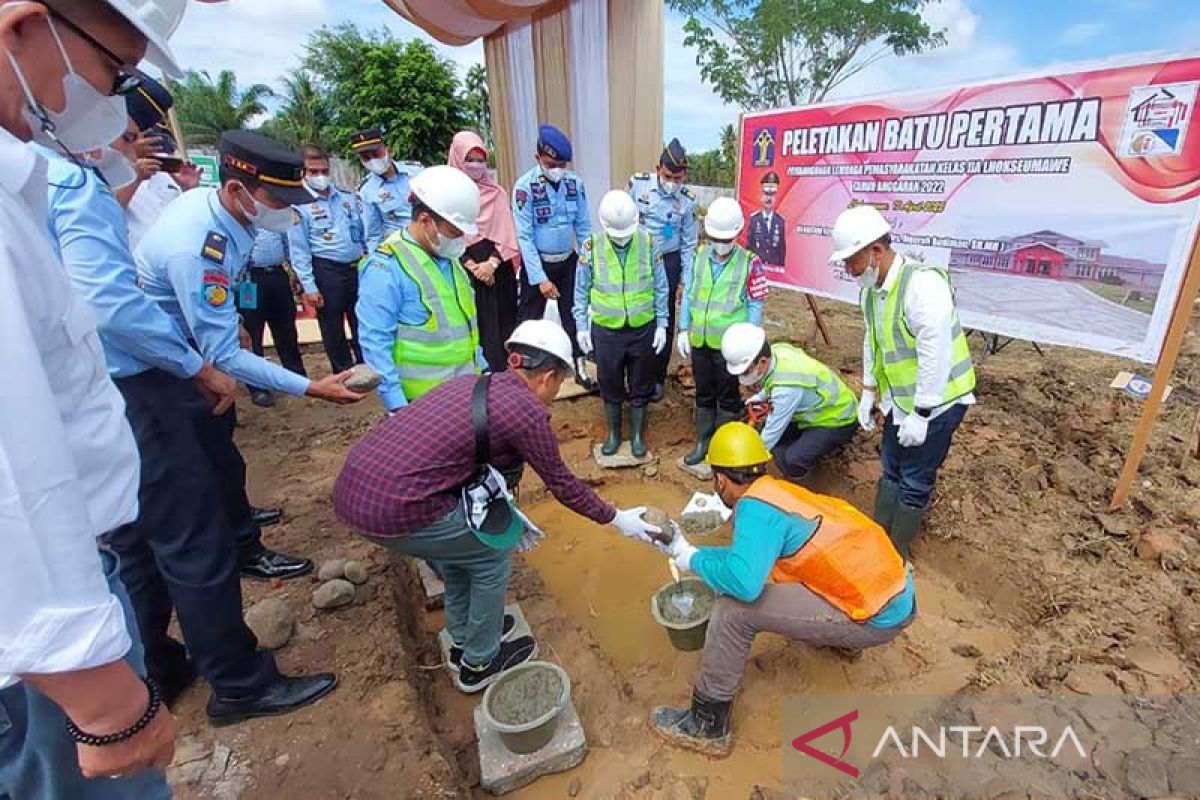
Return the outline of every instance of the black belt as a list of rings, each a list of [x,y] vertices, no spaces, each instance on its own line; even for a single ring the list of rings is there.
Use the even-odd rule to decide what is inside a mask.
[[[283,265],[268,265],[254,264],[249,267],[250,272],[255,272],[255,271],[267,273],[278,271],[283,271]]]

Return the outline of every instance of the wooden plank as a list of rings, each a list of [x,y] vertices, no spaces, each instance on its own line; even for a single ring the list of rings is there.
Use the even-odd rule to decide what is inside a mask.
[[[1133,440],[1108,508],[1113,511],[1125,503],[1144,454],[1163,399],[1164,394],[1174,368],[1192,315],[1193,305],[1200,290],[1200,235],[1193,243],[1186,274],[1175,305],[1162,350],[1154,374],[1150,393],[1142,408],[1141,416],[1134,434]]]

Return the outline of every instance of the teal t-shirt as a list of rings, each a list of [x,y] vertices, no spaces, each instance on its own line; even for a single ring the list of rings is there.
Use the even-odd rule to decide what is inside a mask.
[[[691,560],[691,570],[716,591],[747,603],[754,602],[761,593],[777,560],[783,556],[793,554],[809,541],[816,529],[816,522],[793,514],[785,514],[770,504],[754,498],[744,498],[737,504],[732,545],[727,547],[701,547]],[[907,576],[904,590],[865,623],[880,628],[889,628],[900,624],[912,614],[915,598],[913,578],[910,572]]]

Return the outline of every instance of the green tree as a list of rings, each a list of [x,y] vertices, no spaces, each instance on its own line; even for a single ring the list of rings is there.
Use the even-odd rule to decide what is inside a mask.
[[[907,55],[945,44],[944,32],[931,30],[918,13],[930,0],[665,0],[671,9],[687,14],[685,45],[697,47],[697,60],[702,76],[726,102],[734,103],[749,111],[820,102],[836,87],[889,54]]]
[[[723,126],[720,132],[720,152],[722,160],[732,168],[736,164],[738,155],[737,150],[738,137],[733,124],[728,124]]]
[[[188,71],[182,82],[169,81],[169,87],[174,99],[174,107],[184,136],[193,144],[216,144],[222,132],[244,128],[251,119],[265,113],[264,100],[274,95],[272,90],[264,84],[255,84],[240,90],[234,73],[223,69],[214,81],[208,72]]]
[[[476,63],[467,71],[462,99],[466,124],[478,133],[484,141],[490,152],[494,147],[489,100],[489,93],[486,71],[482,65]]]
[[[333,117],[329,105],[314,84],[311,74],[303,70],[295,70],[283,79],[284,89],[281,95],[283,104],[279,111],[263,125],[264,130],[274,136],[295,146],[312,143],[329,150],[332,143],[329,138],[329,126]]]
[[[351,132],[378,125],[386,130],[386,137],[396,158],[443,164],[453,134],[463,126],[457,77],[452,63],[439,57],[430,45],[417,40],[399,42],[385,29],[364,34],[351,22],[332,28],[325,27],[309,35],[303,65],[314,76],[317,89],[326,97],[332,111],[326,138],[346,150]]]

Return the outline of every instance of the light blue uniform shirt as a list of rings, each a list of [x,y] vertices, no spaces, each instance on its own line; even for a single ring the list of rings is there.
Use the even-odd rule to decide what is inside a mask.
[[[399,371],[392,355],[400,325],[422,325],[428,321],[430,312],[421,299],[420,288],[404,270],[394,256],[374,250],[363,263],[359,273],[359,292],[356,308],[359,340],[365,360],[382,378],[377,390],[385,407],[390,411],[407,405],[407,399],[401,386]],[[431,256],[446,280],[451,283],[453,278],[450,259]],[[481,348],[477,348],[476,360],[480,370],[488,370],[488,365]],[[402,235],[411,244],[420,247],[405,230]]]
[[[755,498],[744,498],[737,503],[732,544],[727,547],[700,547],[691,560],[691,570],[714,590],[746,603],[751,603],[758,599],[777,559],[795,554],[815,534],[817,522],[797,515],[784,513],[769,504]],[[914,586],[912,574],[908,573],[905,588],[864,624],[880,628],[890,628],[900,624],[912,613],[914,606]]]
[[[367,252],[372,252],[391,234],[406,227],[411,220],[412,210],[409,201],[410,192],[409,183],[411,175],[406,166],[393,162],[396,173],[387,179],[373,173],[368,175],[357,190],[362,202]]]
[[[98,331],[110,377],[127,378],[157,367],[179,378],[191,378],[203,368],[203,359],[188,343],[167,314],[144,294],[137,284],[137,270],[129,246],[125,213],[107,185],[93,172],[72,163],[48,148],[36,147],[48,160],[48,225],[50,237],[69,272],[74,290],[84,297],[97,316]]]
[[[331,187],[327,196],[317,196],[312,202],[293,207],[299,218],[288,234],[292,261],[291,265],[305,292],[314,293],[318,291],[312,272],[312,258],[317,257],[344,263],[357,261],[364,253],[364,230],[362,216],[363,206],[361,197]]]
[[[691,302],[692,282],[695,277],[694,270],[689,270],[680,282],[684,288],[679,313],[679,330],[684,331],[690,330],[692,313]],[[742,285],[740,292],[740,302],[748,305],[749,322],[757,326],[762,326],[763,300],[750,300],[748,285]],[[710,248],[708,262],[715,282],[737,253],[736,248],[723,263],[717,260],[715,251]],[[761,272],[762,266],[758,258],[749,252],[747,255],[750,260],[750,270],[748,278],[753,278],[756,271]],[[702,264],[697,268],[703,268]]]
[[[173,318],[180,331],[196,342],[202,355],[219,369],[249,385],[301,396],[307,391],[309,380],[240,347],[238,337],[238,319],[234,297],[237,281],[247,263],[254,240],[254,230],[244,227],[220,204],[217,188],[195,189],[185,193],[166,209],[156,224],[141,241],[134,256],[144,292]]]
[[[588,310],[590,306],[590,293],[594,283],[594,274],[591,266],[593,241],[589,236],[582,247],[576,271],[575,291],[573,301],[573,313],[578,330],[588,330]],[[669,286],[661,255],[655,252],[652,258],[652,272],[654,288],[654,307],[657,327],[665,329],[668,325],[668,304]],[[622,247],[614,245],[614,250],[623,267],[631,248],[628,243]]]
[[[656,247],[663,253],[680,252],[682,283],[690,274],[699,238],[699,230],[695,196],[689,188],[682,187],[674,193],[669,194],[662,190],[657,174],[643,172],[632,175],[626,188],[639,208],[639,222],[651,235]]]
[[[259,228],[255,236],[248,266],[278,267],[288,260],[288,234]]]
[[[556,188],[542,173],[540,166],[535,166],[513,185],[513,210],[523,267],[528,285],[535,286],[547,280],[541,254],[556,255],[568,254],[588,238],[591,230],[584,184],[577,174],[568,170]]]

